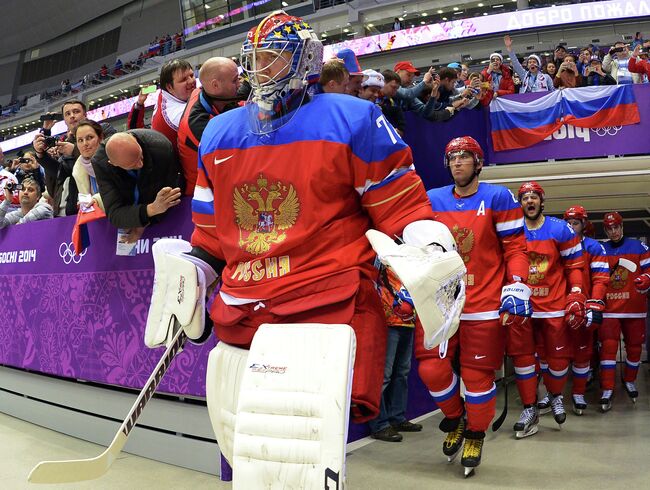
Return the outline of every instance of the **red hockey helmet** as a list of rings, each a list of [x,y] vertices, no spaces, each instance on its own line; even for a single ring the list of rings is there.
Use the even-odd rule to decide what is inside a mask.
[[[573,219],[584,220],[588,219],[588,215],[584,207],[579,205],[575,205],[568,208],[564,213],[564,220]]]
[[[532,192],[537,193],[542,201],[546,200],[545,199],[545,194],[543,189],[538,183],[534,181],[530,181],[525,183],[520,186],[518,193],[518,198],[521,202],[522,195]]]
[[[476,163],[482,162],[484,159],[484,154],[482,149],[478,142],[473,138],[469,136],[465,136],[463,137],[458,137],[453,139],[446,145],[445,152],[445,165],[449,166],[449,156],[454,153],[465,151],[473,154]]]
[[[609,212],[604,215],[603,224],[606,227],[612,227],[618,225],[623,225],[623,218],[618,212],[614,211],[613,212]]]

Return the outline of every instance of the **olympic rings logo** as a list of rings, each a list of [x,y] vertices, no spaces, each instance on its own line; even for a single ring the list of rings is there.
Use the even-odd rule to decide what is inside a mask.
[[[72,242],[68,243],[62,242],[59,248],[59,254],[65,264],[67,265],[73,262],[78,265],[86,253],[87,249],[83,251],[80,255],[75,255],[74,251],[74,247]]]
[[[613,127],[591,128],[591,130],[599,136],[603,137],[604,136],[615,136],[622,128],[622,126],[613,126]]]

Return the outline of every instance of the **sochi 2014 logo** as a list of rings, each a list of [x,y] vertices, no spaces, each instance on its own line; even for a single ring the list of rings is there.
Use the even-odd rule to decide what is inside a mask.
[[[87,250],[84,250],[80,255],[76,255],[74,251],[74,247],[72,242],[68,243],[64,242],[59,245],[59,255],[62,259],[65,264],[67,265],[71,263],[79,264],[85,254],[86,254]]]

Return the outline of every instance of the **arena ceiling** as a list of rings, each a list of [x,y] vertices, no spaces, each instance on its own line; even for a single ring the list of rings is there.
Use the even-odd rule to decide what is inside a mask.
[[[16,54],[20,52],[42,44],[66,33],[94,19],[132,2],[133,0],[5,0],[1,2],[3,35],[0,45],[0,58]]]

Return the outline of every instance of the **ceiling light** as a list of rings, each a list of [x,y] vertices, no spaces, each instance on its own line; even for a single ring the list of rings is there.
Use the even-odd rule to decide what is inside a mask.
[[[484,11],[483,16],[487,16],[488,14],[489,13],[485,12]]]
[[[424,11],[421,15],[421,16],[426,17],[428,14],[425,12]]]
[[[205,6],[204,4],[205,9],[209,9],[210,7],[210,6],[206,4]]]
[[[348,33],[349,31],[350,30],[346,28],[344,29],[343,30],[344,33]]]
[[[482,3],[478,3],[478,7],[482,7],[485,5]]]
[[[97,101],[102,101],[102,98],[98,98]]]
[[[321,37],[325,38],[326,37],[326,33],[322,33],[321,36]]]
[[[370,28],[374,27],[374,24],[370,23],[369,25],[368,23],[368,28]]]
[[[357,33],[355,30],[354,32],[348,33],[347,36],[352,36],[357,34]]]
[[[442,17],[442,20],[447,21],[448,20],[447,17]]]
[[[493,9],[500,8],[504,6],[503,4],[499,4],[497,5],[493,5],[492,7]]]
[[[426,24],[425,21],[421,21],[420,23],[421,25],[425,25]]]
[[[443,12],[443,10],[437,10],[438,15],[439,14],[442,14]]]
[[[399,17],[398,20],[400,21],[404,21],[404,18],[403,17]]]
[[[452,11],[453,10],[454,11],[458,11],[459,10],[458,7],[453,7]]]
[[[287,2],[283,1],[282,4],[283,7],[287,7],[289,6]]]

